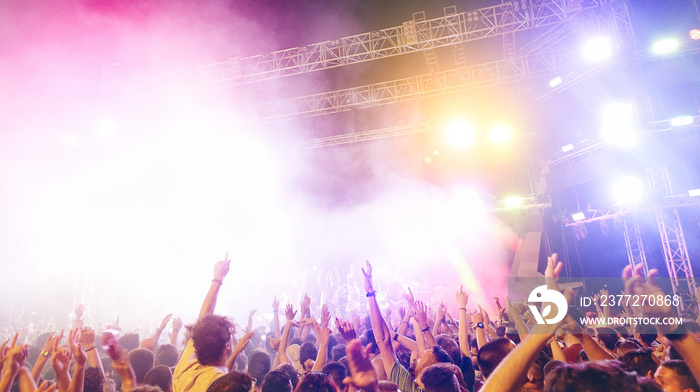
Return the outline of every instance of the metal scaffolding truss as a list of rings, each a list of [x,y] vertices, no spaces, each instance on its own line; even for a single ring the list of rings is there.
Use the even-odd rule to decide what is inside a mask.
[[[386,138],[404,135],[413,134],[432,131],[430,122],[422,122],[413,124],[384,128],[380,129],[333,136],[300,141],[292,144],[292,148],[302,150],[326,147]]]
[[[364,108],[411,100],[419,96],[433,96],[514,82],[549,74],[576,59],[576,54],[568,50],[560,50],[508,59],[430,74],[322,93],[249,106],[246,110],[262,119],[284,119],[299,115],[314,116],[346,111],[355,108]]]
[[[690,261],[677,207],[667,209],[659,209],[655,210],[656,219],[661,237],[664,255],[674,294],[679,296],[681,300],[679,307],[679,311],[690,310],[696,314],[698,310],[695,295],[695,279]],[[666,166],[655,170],[647,170],[646,174],[650,189],[656,190],[666,195],[672,194],[673,192]]]
[[[172,90],[202,86],[221,87],[327,69],[410,53],[423,51],[530,29],[558,24],[569,20],[584,11],[606,7],[610,0],[526,0],[510,2],[461,13],[450,13],[438,18],[420,21],[408,21],[399,26],[318,43],[248,57],[232,58],[227,61],[140,78],[105,83],[102,87],[109,93],[126,97],[151,91],[155,88]]]

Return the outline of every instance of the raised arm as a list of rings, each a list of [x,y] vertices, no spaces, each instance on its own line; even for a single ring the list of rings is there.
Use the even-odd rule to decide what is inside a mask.
[[[471,352],[468,339],[468,332],[469,324],[467,318],[467,311],[466,306],[468,302],[469,296],[463,289],[463,285],[460,285],[460,288],[456,295],[456,299],[459,307],[459,325],[458,336],[461,355],[463,357],[467,357],[471,358]]]
[[[427,317],[427,305],[421,301],[415,301],[415,307],[416,311],[413,319],[417,322],[419,329],[414,331],[416,336],[417,341],[420,347],[419,335],[423,335],[425,340],[426,349],[435,346],[436,344],[435,340],[428,324]]]
[[[175,345],[173,346],[178,347],[178,341],[179,333],[182,328],[184,324],[182,319],[178,317],[173,318],[172,327],[172,333],[170,339],[170,344]]]
[[[385,370],[389,375],[397,360],[396,354],[391,343],[392,342],[389,329],[386,324],[381,314],[376,298],[376,292],[373,287],[372,276],[372,268],[370,263],[366,260],[366,267],[362,269],[365,290],[367,294],[370,319],[375,339],[380,351]]]
[[[42,350],[33,367],[31,373],[33,379],[35,383],[38,383],[44,368],[46,364],[49,360],[53,352],[55,341],[60,337],[54,333],[51,333],[49,337],[44,344]],[[61,335],[64,333],[62,331]]]
[[[28,355],[28,345],[15,345],[19,335],[15,334],[12,344],[5,354],[2,377],[0,377],[0,392],[9,392],[12,384],[17,376]]]
[[[293,310],[293,306],[290,304],[288,304],[285,309],[286,323],[283,331],[278,350],[277,358],[275,362],[279,364],[291,364],[292,362],[288,355],[286,351],[288,346],[288,342],[291,334],[291,330],[295,325],[294,319],[296,315],[296,311]]]
[[[214,270],[214,277],[212,281],[208,292],[202,305],[199,316],[200,321],[205,316],[214,313],[218,297],[219,291],[224,279],[228,272],[230,267],[230,259],[228,259],[228,251],[225,258],[226,259],[216,262]]]
[[[243,352],[248,343],[255,333],[251,331],[246,333],[237,343],[228,359],[226,365],[229,371],[233,371],[237,357]]]
[[[526,379],[527,370],[538,356],[540,352],[546,343],[552,336],[561,323],[539,325],[512,351],[505,358],[488,378],[480,391],[483,392],[495,392],[518,391]],[[555,253],[548,260],[548,265],[545,273],[545,277],[554,278],[550,288],[556,287],[556,280],[561,270],[561,262],[557,263],[557,258]]]
[[[161,323],[152,336],[143,340],[140,345],[141,348],[146,348],[154,352],[156,348],[161,335],[163,331],[166,327],[171,318],[172,318],[173,314],[168,314],[162,319]]]
[[[700,380],[700,342],[691,334],[689,334],[684,325],[668,324],[657,324],[655,328],[670,341],[672,346],[678,351],[686,362],[696,381]],[[665,294],[655,282],[655,277],[658,272],[656,269],[650,270],[646,282],[642,274],[643,263],[639,263],[633,268],[630,266],[625,267],[623,271],[623,280],[625,284],[625,292],[632,295],[660,296],[665,296]],[[661,301],[655,303],[656,306],[651,306],[648,301],[644,301],[644,306],[641,307],[642,313],[646,317],[652,317],[660,319],[676,317],[671,306]]]
[[[279,302],[275,296],[272,305],[275,330],[275,336],[278,340],[281,336],[281,328],[279,316]]]
[[[79,342],[80,340],[80,328],[75,328],[70,332],[68,342],[72,355],[75,360],[75,367],[70,385],[68,391],[71,392],[83,392],[85,373],[87,361],[87,354],[83,351]]]
[[[86,327],[81,330],[80,336],[80,344],[81,346],[87,354],[88,366],[98,368],[104,377],[104,371],[102,363],[100,357],[97,352],[96,347],[96,339],[95,332],[91,327]]]
[[[321,370],[326,363],[327,362],[329,341],[331,332],[328,328],[328,324],[330,320],[330,313],[326,304],[324,304],[322,308],[320,325],[316,323],[314,323],[315,332],[319,342],[319,348],[315,362],[312,370]]]

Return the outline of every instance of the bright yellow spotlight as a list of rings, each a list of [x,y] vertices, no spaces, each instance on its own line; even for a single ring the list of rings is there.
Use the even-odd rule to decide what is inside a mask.
[[[464,148],[474,143],[476,136],[474,127],[470,123],[460,120],[456,120],[447,124],[445,131],[445,138],[448,144],[457,148]]]
[[[511,140],[512,136],[512,132],[510,128],[503,126],[498,126],[493,128],[489,131],[488,136],[489,140],[493,143],[500,144],[505,143]]]
[[[522,198],[518,196],[509,196],[504,199],[504,205],[509,208],[513,208],[521,206],[523,202]]]

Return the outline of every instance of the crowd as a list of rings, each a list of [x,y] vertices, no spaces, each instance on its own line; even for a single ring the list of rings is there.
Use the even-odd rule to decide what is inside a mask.
[[[696,320],[685,320],[680,324],[660,324],[650,328],[646,326],[580,325],[570,313],[557,321],[537,322],[524,304],[508,302],[503,308],[497,298],[498,315],[491,315],[478,305],[469,310],[469,295],[461,286],[456,293],[457,319],[443,303],[433,310],[407,290],[396,323],[391,318],[391,312],[380,308],[369,262],[362,268],[367,306],[366,313],[356,305],[347,306],[358,313],[337,318],[338,312],[323,301],[333,302],[333,284],[325,286],[321,305],[312,307],[311,299],[305,295],[296,310],[293,303],[282,307],[276,298],[272,301],[273,324],[254,326],[252,311],[247,325],[237,332],[231,318],[215,314],[218,295],[229,271],[230,260],[216,262],[212,281],[196,321],[185,327],[183,321],[168,314],[152,336],[144,337],[109,326],[97,331],[83,324],[79,309],[73,329],[67,332],[45,332],[34,337],[13,335],[0,347],[0,391],[43,392],[333,392],[345,391],[464,392],[544,391],[549,392],[637,391],[700,392],[700,327]],[[654,270],[642,277],[641,266],[624,268],[622,276],[627,294],[655,296],[664,293],[653,281]],[[675,307],[663,303],[627,308],[637,316],[664,318],[675,317]],[[558,277],[562,265],[553,254],[544,273],[548,288],[571,300],[572,290],[559,290]],[[162,335],[172,320],[169,337]]]

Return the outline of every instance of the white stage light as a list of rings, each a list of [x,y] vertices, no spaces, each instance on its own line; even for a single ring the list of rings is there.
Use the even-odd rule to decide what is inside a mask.
[[[576,222],[580,221],[585,219],[585,214],[582,212],[578,212],[571,215],[572,219]]]
[[[669,54],[675,52],[680,46],[679,41],[675,38],[665,38],[657,41],[653,44],[651,49],[653,53],[661,55]]]
[[[700,189],[693,189],[688,191],[689,196],[692,197],[700,196]]]
[[[644,188],[642,184],[638,179],[631,177],[621,178],[613,187],[612,196],[616,203],[624,204],[638,202],[642,197],[644,192]]]
[[[445,133],[445,138],[449,145],[458,148],[464,148],[474,143],[476,136],[474,127],[466,121],[456,120],[451,122],[446,126]]]
[[[609,38],[605,37],[597,37],[591,39],[585,43],[582,50],[582,54],[585,59],[592,62],[603,62],[611,58],[613,54],[613,50],[612,45]]]
[[[569,152],[575,149],[572,143],[566,145],[561,148],[564,153]]]
[[[502,126],[498,126],[493,128],[489,131],[488,136],[489,140],[493,143],[499,144],[507,142],[511,139],[512,135],[512,131],[508,127]]]
[[[602,138],[607,143],[626,147],[630,147],[636,144],[638,140],[638,133],[635,124],[634,108],[630,104],[622,103],[613,103],[605,107],[602,114]]]
[[[518,196],[509,196],[504,199],[504,205],[509,208],[513,208],[521,206],[523,202],[522,198]]]
[[[552,88],[557,86],[561,84],[563,81],[561,77],[557,77],[549,81],[549,84]]]
[[[671,120],[671,125],[675,127],[685,126],[689,125],[693,123],[693,117],[691,116],[680,116],[672,119]]]

